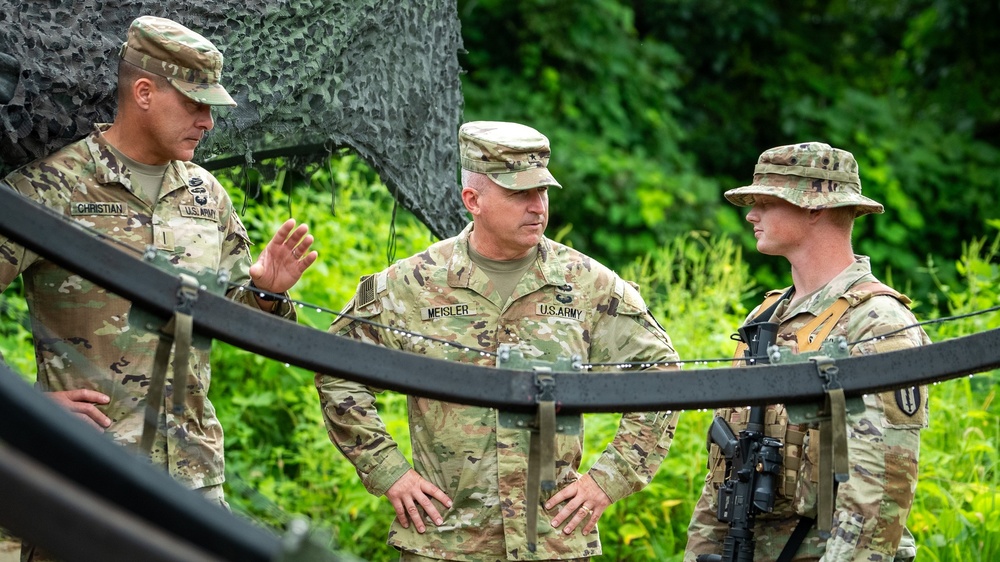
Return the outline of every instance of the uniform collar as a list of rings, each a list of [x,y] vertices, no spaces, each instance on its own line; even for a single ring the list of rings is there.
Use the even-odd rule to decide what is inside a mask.
[[[871,272],[870,260],[867,256],[855,255],[854,262],[842,271],[821,288],[795,303],[795,307],[789,307],[789,303],[782,304],[777,311],[777,317],[783,319],[803,313],[817,315],[830,307],[836,300],[849,291],[851,287],[859,283],[876,280]]]
[[[119,184],[135,194],[127,167],[114,153],[110,148],[104,133],[111,127],[111,123],[96,123],[94,127],[94,132],[86,139],[87,145],[95,165],[94,177],[101,185]],[[186,187],[190,184],[192,177],[187,167],[182,162],[174,160],[170,162],[166,171],[160,197],[174,190]]]
[[[448,280],[449,286],[469,288],[475,283],[474,277],[485,276],[483,272],[477,272],[479,268],[473,263],[469,254],[470,237],[475,225],[471,222],[456,237],[453,252],[448,264],[449,276]],[[566,281],[566,273],[553,258],[553,243],[543,236],[538,245],[538,250],[535,265],[526,275],[530,274],[540,278],[543,285],[564,285]]]

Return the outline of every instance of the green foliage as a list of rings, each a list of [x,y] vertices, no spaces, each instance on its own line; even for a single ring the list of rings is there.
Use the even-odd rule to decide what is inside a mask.
[[[34,382],[34,374],[36,370],[33,347],[33,339],[31,334],[26,301],[23,297],[23,283],[19,276],[0,296],[0,342],[4,342],[0,349],[0,358],[15,372],[21,375],[26,382]]]
[[[910,526],[922,548],[919,554],[929,560],[991,561],[1000,558],[1000,418],[996,401],[1000,373],[994,372],[958,379],[935,385],[930,391],[931,426],[923,432],[919,481]],[[1000,235],[996,235],[991,242],[981,238],[963,245],[962,257],[955,265],[955,273],[961,284],[954,286],[938,285],[949,313],[958,316],[996,307],[1000,299]],[[960,318],[930,327],[928,332],[935,341],[1000,327],[1000,312]]]
[[[268,528],[281,529],[292,515],[302,514],[331,535],[331,545],[370,560],[394,560],[397,554],[384,543],[394,514],[388,502],[365,492],[352,467],[327,439],[311,374],[215,341],[211,396],[226,432],[227,496],[236,513]],[[248,201],[243,217],[258,248],[289,215],[310,225],[321,258],[292,290],[292,298],[316,306],[300,308],[300,322],[324,330],[337,310],[352,295],[359,276],[385,267],[392,231],[399,257],[418,251],[433,241],[426,228],[403,210],[391,226],[392,202],[388,192],[366,165],[345,154],[307,178],[265,183],[255,201]],[[999,454],[1000,422],[996,401],[997,373],[988,373],[935,385],[931,390],[932,426],[923,432],[920,479],[909,525],[919,541],[921,559],[940,561],[985,561],[1000,558]],[[622,268],[623,277],[637,281],[652,311],[669,332],[683,359],[721,358],[732,352],[729,336],[749,312],[743,303],[758,289],[738,245],[731,237],[695,233],[678,238]],[[705,434],[712,412],[683,411],[670,454],[648,488],[610,507],[600,522],[606,560],[680,561],[687,525],[703,484],[706,457]],[[958,316],[1000,303],[1000,237],[971,239],[954,265],[939,261],[926,266],[938,283],[930,308]],[[15,287],[5,292],[5,314],[0,315],[5,356],[27,358],[21,373],[34,373],[30,341],[21,325],[26,311]],[[410,454],[404,396],[387,391],[378,397],[383,417],[405,454]],[[590,465],[613,435],[620,416],[610,414],[587,415],[585,468]],[[993,313],[927,326],[935,341],[999,327],[1000,314]],[[225,178],[240,208],[244,198],[236,184],[248,180],[237,173]],[[255,187],[257,179],[250,173],[249,184]]]
[[[680,150],[679,141],[684,137],[675,114],[680,108],[677,94],[679,57],[675,47],[636,34],[633,10],[623,3],[605,0],[560,2],[550,0],[492,1],[458,2],[467,52],[463,80],[466,120],[484,119],[521,121],[536,127],[550,138],[554,156],[549,165],[565,189],[551,195],[553,224],[587,225],[587,230],[570,230],[565,242],[613,266],[623,265],[669,239],[694,228],[707,228],[712,222],[718,187],[714,181],[694,173],[692,158]],[[558,201],[573,201],[574,205],[560,205]]]
[[[565,189],[552,191],[551,236],[590,254],[640,283],[643,295],[685,359],[724,357],[732,352],[729,337],[763,290],[788,284],[785,263],[750,250],[755,242],[739,210],[723,200],[723,190],[749,183],[758,154],[771,146],[815,139],[852,151],[859,161],[865,194],[885,204],[886,214],[859,219],[854,232],[857,252],[871,255],[879,276],[890,282],[899,272],[920,317],[931,318],[989,308],[1000,302],[999,239],[983,237],[998,226],[1000,171],[1000,30],[1000,4],[988,1],[889,0],[816,2],[696,0],[458,0],[466,51],[461,56],[465,119],[516,120],[537,127],[553,141],[552,170]],[[384,499],[371,497],[325,435],[311,374],[215,342],[212,397],[226,430],[229,499],[236,510],[269,527],[280,527],[291,514],[304,514],[331,531],[338,544],[371,560],[392,560],[396,554],[383,543],[394,512]],[[306,176],[261,177],[253,170],[226,178],[258,249],[288,215],[310,224],[321,257],[292,291],[293,298],[319,306],[300,308],[300,323],[324,330],[353,292],[358,278],[431,243],[427,229],[402,209],[391,225],[392,201],[371,169],[346,153]],[[921,546],[920,559],[970,561],[1000,559],[997,378],[996,372],[935,385],[931,390],[932,426],[924,432],[917,498],[909,522]],[[704,475],[704,434],[711,412],[684,412],[670,456],[647,489],[610,508],[600,524],[607,560],[679,560],[687,523]],[[13,285],[0,302],[0,334],[5,359],[30,379],[35,366],[19,286]],[[936,342],[995,327],[1000,323],[994,313],[927,327]],[[408,447],[404,397],[388,391],[379,397],[386,422],[404,450]],[[588,415],[586,468],[614,432],[617,415]]]
[[[332,539],[372,559],[388,559],[390,549],[384,543],[394,512],[384,499],[371,496],[360,484],[352,466],[342,458],[326,436],[312,374],[215,341],[213,349],[213,384],[211,393],[226,434],[227,496],[234,509],[268,527],[281,528],[294,513],[304,515],[331,533]],[[299,322],[324,331],[335,318],[329,311],[338,311],[352,296],[360,276],[386,267],[392,249],[406,256],[434,242],[426,228],[409,213],[400,210],[393,225],[387,219],[392,213],[393,202],[386,188],[368,166],[351,155],[345,154],[296,182],[280,175],[260,188],[257,202],[248,202],[243,218],[258,251],[288,216],[308,225],[320,257],[290,292],[293,299],[313,306],[299,306]],[[391,432],[408,448],[404,397],[387,392],[383,398]],[[239,182],[253,194],[258,192],[256,175],[236,172],[220,178],[224,183]],[[243,203],[238,189],[232,188],[238,209]]]
[[[740,248],[731,240],[694,234],[678,238],[625,268],[621,275],[637,282],[652,312],[668,332],[682,360],[724,358],[732,355],[733,344],[729,337],[749,312],[740,302],[753,285],[746,264],[742,261]],[[680,560],[686,540],[686,532],[695,501],[699,496],[704,482],[706,460],[705,435],[713,413],[709,411],[690,411],[682,413],[670,453],[651,483],[641,492],[611,506],[602,517],[600,527],[604,560]],[[620,416],[611,414],[586,415],[587,429],[583,470],[594,462],[614,436]],[[707,368],[720,363],[695,363],[692,368]]]
[[[928,254],[946,263],[956,259],[959,244],[982,234],[981,224],[997,215],[1000,178],[1000,90],[991,78],[1000,72],[1000,32],[993,23],[1000,17],[1000,5],[990,1],[878,0],[867,2],[732,2],[724,0],[584,0],[572,3],[547,0],[459,0],[466,51],[462,60],[466,119],[519,120],[537,127],[553,141],[552,170],[565,189],[553,195],[553,231],[571,225],[566,241],[617,269],[687,232],[702,230],[736,237],[750,250],[754,240],[740,218],[744,213],[724,202],[722,191],[749,183],[758,154],[770,147],[802,141],[822,141],[852,151],[859,161],[865,193],[886,205],[886,214],[858,220],[855,246],[889,271],[906,271],[910,295],[925,303],[935,284],[920,268]],[[783,264],[751,252],[746,257],[759,284],[768,287],[785,284]]]
[[[681,358],[719,358],[731,356],[733,345],[730,335],[750,311],[742,304],[755,285],[742,258],[742,250],[730,239],[722,237],[709,238],[698,232],[679,237],[625,267],[622,272],[623,277],[637,282],[652,311],[661,322],[668,333],[673,335],[673,343]],[[722,323],[733,326],[729,333],[719,329]]]

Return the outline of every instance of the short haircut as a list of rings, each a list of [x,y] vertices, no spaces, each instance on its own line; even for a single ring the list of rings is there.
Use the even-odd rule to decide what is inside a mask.
[[[135,81],[141,78],[145,78],[151,80],[159,87],[171,87],[166,78],[148,72],[122,59],[119,62],[118,71],[117,95],[119,104],[130,95],[130,90]]]
[[[483,192],[491,187],[495,185],[485,174],[479,172],[475,172],[462,168],[461,179],[463,188],[467,187],[475,190],[478,192]]]

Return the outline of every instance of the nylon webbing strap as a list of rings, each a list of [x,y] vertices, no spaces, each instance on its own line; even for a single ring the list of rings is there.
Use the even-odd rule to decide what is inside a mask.
[[[839,298],[834,303],[815,318],[796,332],[796,343],[798,341],[799,353],[818,350],[834,328],[839,320],[850,306],[846,298]],[[820,330],[813,334],[818,329]]]
[[[832,422],[827,419],[820,423],[820,458],[819,479],[817,495],[817,516],[819,533],[821,538],[825,539],[829,538],[832,527],[833,501],[833,480],[832,469],[829,464],[833,449],[830,434]]]
[[[526,508],[527,527],[526,532],[527,544],[529,551],[536,552],[538,513],[538,507],[540,500],[540,476],[541,468],[538,459],[541,453],[539,436],[536,431],[531,431],[529,441],[529,453],[527,473]]]
[[[550,372],[546,374],[541,368],[536,367],[536,386],[539,392],[538,397],[537,430],[532,430],[530,436],[526,497],[527,523],[527,540],[529,552],[536,552],[538,513],[541,507],[541,492],[551,493],[555,488],[556,417],[554,395],[554,380]]]
[[[809,359],[815,363],[820,377],[825,381],[824,388],[826,394],[823,413],[826,417],[820,423],[820,452],[819,485],[817,503],[817,514],[818,528],[821,538],[829,538],[832,528],[832,521],[834,509],[835,484],[848,481],[849,475],[847,439],[846,401],[843,389],[837,380],[837,368],[833,359],[825,356],[816,356]]]
[[[140,448],[142,455],[149,456],[159,423],[159,415],[170,352],[173,341],[172,337],[164,333],[160,337],[155,355],[150,384],[147,395],[143,429]],[[173,317],[163,329],[168,332],[172,332]]]
[[[849,478],[849,465],[847,443],[846,399],[843,389],[838,385],[828,391],[828,407],[831,413],[833,428],[832,438],[833,444],[833,469],[835,482],[839,483],[846,482]]]
[[[172,388],[173,396],[172,415],[183,415],[185,404],[187,382],[190,377],[190,357],[193,335],[193,306],[197,299],[199,284],[196,278],[182,272],[179,276],[180,284],[177,291],[177,303],[173,317],[161,328],[160,338],[155,355],[152,375],[148,392],[140,448],[144,455],[149,455],[159,424],[159,417],[171,349],[175,350],[174,371]]]
[[[175,316],[174,345],[175,350],[174,373],[172,389],[173,393],[173,405],[172,412],[176,417],[183,414],[187,389],[187,383],[190,379],[190,356],[192,340],[193,320],[192,315],[178,312]]]
[[[801,517],[793,532],[785,546],[777,558],[776,562],[791,562],[808,533],[809,529],[817,522],[815,518]]]
[[[774,313],[781,302],[791,295],[794,287],[791,287],[781,294],[777,293],[767,296],[758,308],[763,310],[755,318],[747,324],[769,321],[773,317]],[[748,348],[748,343],[743,341],[738,334],[733,334],[731,337],[739,342],[734,353],[734,364],[738,364],[742,361],[746,361],[745,353]]]

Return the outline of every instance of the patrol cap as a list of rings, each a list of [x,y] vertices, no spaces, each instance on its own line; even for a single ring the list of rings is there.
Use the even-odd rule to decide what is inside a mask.
[[[168,19],[151,16],[142,16],[135,19],[128,29],[126,42],[121,47],[120,58],[146,71],[166,78],[172,85],[189,98],[203,104],[233,106],[238,105],[220,83],[223,64],[223,55],[211,42],[199,34],[180,24]]]
[[[562,187],[547,169],[550,153],[549,140],[533,128],[516,123],[488,121],[477,121],[463,124],[459,132],[459,143],[461,167],[466,170],[486,174],[496,185],[513,190],[523,190],[545,186]]]
[[[754,195],[768,195],[780,198],[802,208],[813,209],[853,206],[856,210],[856,217],[871,213],[881,213],[885,210],[880,203],[863,196],[857,162],[851,153],[820,142],[808,142],[772,148],[762,153],[755,168],[751,185],[733,189],[725,192],[725,198],[737,206],[752,206]]]

